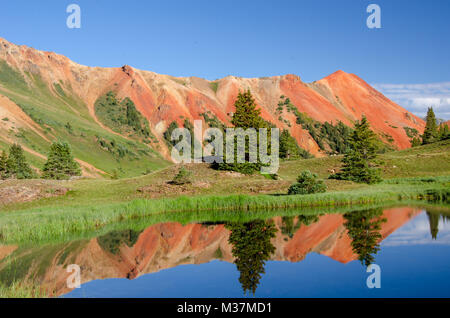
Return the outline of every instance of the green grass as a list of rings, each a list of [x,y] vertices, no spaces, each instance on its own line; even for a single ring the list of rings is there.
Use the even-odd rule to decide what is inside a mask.
[[[167,221],[169,216],[186,212],[193,212],[197,215],[204,214],[208,220],[215,218],[216,212],[222,216],[224,212],[240,217],[248,213],[264,213],[281,209],[287,209],[317,207],[332,207],[374,204],[389,204],[412,200],[432,199],[446,201],[449,195],[450,176],[430,179],[398,179],[361,189],[355,190],[307,195],[253,195],[201,196],[154,199],[154,200],[139,199],[124,203],[98,205],[49,207],[42,207],[12,212],[7,212],[0,215],[0,240],[5,243],[20,242],[38,242],[55,239],[67,239],[74,235],[100,230],[118,222],[144,218],[155,218],[159,221]]]
[[[47,293],[39,286],[35,286],[32,284],[25,284],[22,282],[15,282],[11,285],[7,287],[0,284],[0,298],[11,298],[18,299],[25,298],[48,298]]]
[[[382,170],[382,175],[384,179],[408,177],[431,176],[450,175],[450,140],[440,142],[418,147],[410,148],[405,150],[388,152],[380,155],[379,158],[382,162],[381,168]],[[331,156],[327,157],[305,160],[287,161],[280,166],[279,175],[293,181],[300,171],[308,169],[317,174],[322,178],[326,178],[331,174],[328,170],[340,167],[342,156]]]
[[[254,194],[261,193],[284,194],[302,170],[309,170],[324,178],[329,192],[368,190],[370,186],[347,181],[331,180],[326,179],[330,174],[329,169],[340,167],[340,156],[281,162],[279,173],[280,180],[271,180],[260,175],[231,177],[224,173],[213,170],[202,164],[191,164],[188,168],[192,175],[193,184],[186,188],[194,191],[189,195],[200,196],[209,196],[223,194]],[[65,196],[48,198],[26,203],[18,203],[2,207],[2,211],[13,211],[37,208],[49,208],[79,206],[96,206],[111,203],[115,204],[148,197],[148,195],[139,191],[142,187],[152,185],[157,189],[164,188],[168,182],[172,180],[179,170],[175,165],[146,175],[129,179],[113,180],[100,179],[92,180],[79,180],[68,182],[52,182],[55,188],[63,186],[71,189]],[[395,178],[446,176],[450,175],[450,141],[380,155],[380,159],[386,163],[382,166],[383,177],[386,181]],[[153,198],[166,197],[175,197],[180,195],[176,186],[151,197]],[[17,181],[11,180],[0,186],[31,186],[38,181],[30,180]],[[208,184],[208,187],[196,187],[195,183],[197,180]]]
[[[25,80],[24,76],[14,70],[5,63],[0,60],[0,94],[5,95],[15,103],[35,122],[40,126],[48,141],[33,131],[25,129],[19,136],[9,133],[9,138],[42,154],[47,155],[52,141],[58,139],[66,141],[70,144],[76,157],[93,165],[97,168],[106,172],[107,177],[119,171],[119,177],[131,177],[140,175],[146,171],[154,171],[167,166],[169,163],[156,151],[143,142],[136,140],[130,140],[104,129],[96,123],[89,113],[88,107],[72,90],[70,86],[62,82],[55,84],[51,87],[47,86],[39,76],[34,74],[25,74],[29,84]],[[130,154],[122,157],[99,144],[98,137],[118,145]],[[42,168],[42,160],[33,159],[33,164],[38,168]],[[4,143],[0,145],[0,150],[6,149],[10,146]],[[67,123],[71,124],[72,132],[65,127]]]
[[[95,231],[103,231],[119,222],[150,218],[154,221],[168,221],[174,219],[174,215],[179,214],[181,219],[186,216],[185,212],[198,217],[202,215],[207,220],[226,213],[241,217],[252,211],[258,212],[309,207],[330,207],[369,204],[389,204],[409,200],[424,199],[433,191],[445,201],[450,187],[450,141],[438,143],[396,152],[391,152],[380,155],[384,182],[371,186],[347,181],[325,180],[328,189],[328,193],[299,196],[286,196],[287,190],[301,171],[307,169],[326,179],[330,173],[329,170],[340,166],[340,156],[282,162],[279,173],[280,180],[272,180],[260,175],[234,177],[211,169],[206,164],[194,164],[186,166],[192,173],[192,184],[188,185],[168,187],[167,182],[173,179],[179,169],[173,166],[140,177],[118,180],[79,180],[68,182],[50,182],[48,186],[67,187],[71,190],[64,196],[53,197],[26,203],[19,203],[3,206],[0,215],[0,239],[5,242],[35,242],[56,239],[61,240]],[[35,180],[11,181],[0,184],[0,188],[14,185],[32,187]],[[153,186],[154,190],[148,194],[142,188]],[[189,192],[184,196],[178,189],[185,189]],[[207,186],[195,184],[200,181]]]

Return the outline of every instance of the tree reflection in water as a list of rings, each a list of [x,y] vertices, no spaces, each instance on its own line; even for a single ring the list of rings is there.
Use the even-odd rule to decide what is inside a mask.
[[[439,222],[442,218],[442,222],[448,222],[450,219],[450,215],[449,215],[445,213],[441,213],[440,211],[434,211],[433,209],[429,209],[425,212],[428,218],[430,230],[430,234],[432,238],[432,239],[437,240],[438,233],[439,231]]]
[[[381,224],[387,221],[386,218],[382,218],[383,213],[383,209],[372,209],[368,210],[357,211],[344,214],[345,223],[344,224],[348,231],[348,235],[352,241],[351,245],[354,253],[358,255],[358,259],[362,265],[367,266],[373,263],[375,259],[374,256],[380,249],[379,243],[382,238],[380,232],[381,228]]]
[[[316,214],[314,215],[298,215],[297,217],[293,216],[286,216],[282,217],[282,224],[280,229],[282,234],[286,235],[290,238],[292,238],[302,225],[306,225],[307,226],[312,224],[318,221],[321,215],[320,214]]]
[[[265,271],[264,267],[266,262],[274,252],[275,248],[271,241],[275,236],[277,229],[272,221],[258,220],[246,223],[242,223],[234,222],[226,224],[226,228],[230,230],[229,242],[232,246],[232,253],[235,258],[235,263],[240,273],[239,281],[245,294],[250,291],[254,295],[260,280]]]

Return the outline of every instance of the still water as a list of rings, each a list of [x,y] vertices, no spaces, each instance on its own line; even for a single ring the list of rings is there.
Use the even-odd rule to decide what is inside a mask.
[[[28,250],[9,246],[0,246],[0,279],[5,280],[7,270],[11,273],[11,265],[4,265],[6,259],[15,259],[14,266],[20,267],[15,273],[17,279],[36,281],[54,296],[71,297],[328,297],[450,297],[450,210],[401,207],[384,209],[371,209],[342,214],[325,214],[313,216],[276,217],[272,219],[240,223],[235,222],[190,224],[168,223],[153,225],[141,231],[115,231],[96,238]],[[70,263],[80,265],[81,288],[72,289],[67,287],[67,267]],[[380,288],[369,288],[366,281],[372,273],[366,270],[370,264],[378,264]]]

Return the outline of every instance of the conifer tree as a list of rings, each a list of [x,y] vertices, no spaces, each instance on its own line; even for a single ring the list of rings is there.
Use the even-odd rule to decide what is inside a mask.
[[[11,177],[19,179],[30,179],[35,177],[35,173],[28,164],[21,146],[17,144],[13,144],[10,148],[6,166],[8,177]]]
[[[313,157],[309,152],[298,146],[297,142],[294,137],[292,137],[288,130],[284,129],[281,133],[279,139],[279,157],[285,159],[295,159],[300,157],[307,159]]]
[[[0,156],[0,179],[3,180],[7,178],[8,178],[7,162],[8,158],[6,152],[4,151],[2,151],[2,153]]]
[[[432,107],[430,107],[427,112],[426,121],[426,125],[423,136],[422,137],[422,144],[429,144],[438,141],[438,131],[436,122],[436,118]]]
[[[56,180],[67,179],[73,176],[81,176],[81,170],[79,164],[75,161],[71,151],[70,147],[67,143],[63,142],[56,142],[51,145],[50,152],[48,159],[44,166],[43,171],[43,178],[48,179],[58,179]]]
[[[245,130],[251,128],[257,129],[257,141],[259,138],[259,128],[268,128],[268,149],[270,149],[270,130],[269,124],[264,121],[261,116],[261,111],[257,107],[254,99],[249,89],[238,94],[235,104],[236,111],[234,114],[231,122],[235,128],[241,128]],[[256,163],[247,162],[249,155],[249,148],[248,141],[246,141],[245,150],[245,158],[246,162],[242,163],[237,163],[236,138],[235,139],[235,157],[233,163],[226,162],[225,153],[224,156],[224,163],[220,163],[215,166],[220,170],[229,170],[247,174],[251,174],[260,169],[262,165],[258,159]]]
[[[449,127],[446,123],[442,123],[439,127],[438,132],[438,139],[441,140],[445,140],[450,139],[450,134]]]
[[[265,123],[261,117],[261,110],[257,108],[255,101],[249,89],[247,91],[239,93],[235,104],[236,111],[233,116],[231,123],[237,128],[241,128],[245,129],[249,128],[253,128],[257,129],[266,127]]]
[[[378,141],[375,133],[370,129],[370,125],[365,116],[363,116],[361,121],[357,121],[355,124],[354,129],[350,137],[350,149],[344,156],[343,161],[343,167],[342,171],[334,175],[330,176],[330,178],[340,179],[371,184],[376,183],[381,181],[378,169],[374,167],[376,162],[378,146]]]

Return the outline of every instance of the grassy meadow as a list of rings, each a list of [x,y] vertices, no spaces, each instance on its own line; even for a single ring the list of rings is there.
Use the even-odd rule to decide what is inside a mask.
[[[279,180],[273,180],[260,175],[249,176],[213,170],[206,164],[190,164],[186,167],[192,174],[192,184],[177,186],[168,184],[178,171],[178,167],[172,166],[144,176],[118,180],[96,179],[85,179],[70,181],[49,181],[48,186],[68,187],[69,191],[64,195],[29,202],[4,205],[0,214],[0,237],[3,242],[36,242],[68,239],[71,237],[104,230],[119,222],[127,222],[139,219],[148,219],[144,222],[217,220],[225,216],[239,218],[264,214],[279,209],[287,211],[311,208],[329,208],[364,205],[384,205],[428,199],[444,202],[448,200],[450,185],[450,141],[444,141],[439,143],[381,155],[384,182],[374,185],[369,185],[337,180],[324,180],[328,188],[327,193],[286,196],[287,189],[302,170],[308,169],[325,179],[330,174],[329,170],[339,167],[340,156],[282,162],[279,172]],[[19,181],[9,180],[0,184],[0,188],[13,185],[31,186],[39,180],[29,180]]]

